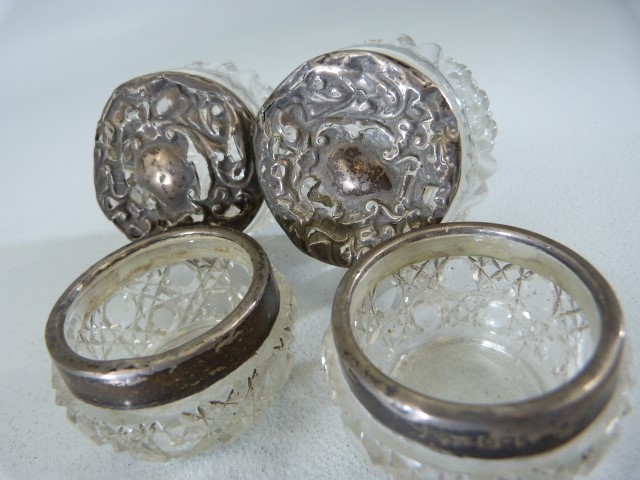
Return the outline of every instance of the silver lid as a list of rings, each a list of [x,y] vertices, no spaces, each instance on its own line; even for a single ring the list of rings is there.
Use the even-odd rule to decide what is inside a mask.
[[[258,116],[255,140],[258,176],[267,202],[276,219],[298,248],[322,261],[346,267],[375,245],[397,234],[441,221],[449,208],[460,179],[461,131],[452,102],[442,91],[443,78],[431,78],[423,71],[382,53],[364,50],[342,50],[317,57],[303,64],[284,80],[265,103]]]

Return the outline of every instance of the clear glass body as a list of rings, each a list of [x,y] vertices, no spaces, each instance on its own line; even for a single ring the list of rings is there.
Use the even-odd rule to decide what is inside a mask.
[[[84,357],[97,360],[111,360],[147,356],[164,352],[197,337],[225,319],[244,297],[251,282],[252,266],[243,250],[237,247],[229,256],[236,255],[235,259],[220,257],[200,257],[161,265],[136,277],[103,300],[78,301],[67,314],[65,338],[75,351]],[[104,291],[108,286],[100,285],[91,289]],[[87,304],[95,301],[99,302],[93,309]]]
[[[360,404],[347,385],[337,359],[331,329],[325,334],[323,362],[332,388],[332,402],[340,408],[343,422],[355,443],[361,445],[374,464],[382,468],[397,479],[427,480],[569,480],[578,475],[585,475],[592,471],[616,437],[620,418],[629,411],[627,393],[632,383],[629,370],[630,361],[628,352],[626,352],[617,389],[607,406],[590,426],[569,442],[560,447],[542,454],[499,460],[457,457],[435,451],[404,437],[381,424]]]
[[[111,287],[103,282],[96,288],[90,288],[81,301],[75,302],[67,315],[65,336],[70,348],[88,359],[108,360],[146,356],[163,352],[189,341],[222,322],[246,294],[252,279],[252,263],[247,252],[228,241],[220,241],[218,256],[209,245],[208,254],[181,260],[174,245],[176,259],[150,269],[137,257],[130,262],[141,262],[142,270],[123,283]],[[229,440],[249,426],[274,399],[287,379],[292,367],[292,356],[289,349],[292,339],[291,328],[297,316],[294,293],[276,271],[280,295],[280,311],[269,335],[255,353],[239,367],[202,391],[176,401],[156,407],[121,410],[97,407],[74,397],[54,367],[52,383],[56,391],[56,402],[67,409],[67,418],[97,443],[110,443],[117,451],[128,451],[137,458],[157,460],[197,453]]]

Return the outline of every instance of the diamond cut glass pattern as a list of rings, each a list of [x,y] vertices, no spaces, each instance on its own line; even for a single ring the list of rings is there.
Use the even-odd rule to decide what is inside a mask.
[[[167,460],[172,457],[196,454],[231,440],[257,420],[277,396],[288,378],[293,362],[290,346],[293,339],[291,328],[297,316],[295,297],[281,275],[276,273],[280,295],[280,311],[269,336],[253,356],[229,375],[202,391],[180,400],[156,407],[131,410],[114,410],[91,405],[73,396],[54,367],[52,383],[56,391],[56,404],[67,407],[67,418],[98,444],[110,443],[116,451],[128,451],[135,457],[147,460]],[[220,294],[227,292],[229,309],[244,294],[227,281],[235,276],[239,267],[226,260],[207,261],[197,262],[199,273],[207,272],[207,282],[216,284]],[[145,285],[150,277],[154,278],[153,285],[164,285],[154,281],[167,276],[155,272],[137,280],[136,285]],[[175,263],[167,269],[170,279],[172,270],[187,263],[193,267],[194,263],[189,261]],[[197,289],[192,289],[185,298],[198,298]],[[203,307],[194,301],[192,312]],[[167,342],[156,349],[169,348]],[[196,280],[200,277],[192,271],[191,276]],[[186,286],[199,283],[194,280]],[[121,339],[132,338],[122,334]],[[102,350],[92,349],[101,355]],[[246,272],[244,264],[240,270]]]
[[[190,247],[198,258],[186,258],[182,246],[172,253],[156,252],[151,260],[137,257],[130,260],[144,273],[131,275],[131,280],[119,282],[107,272],[98,288],[94,286],[67,311],[65,337],[72,350],[85,357],[98,361],[143,357],[161,353],[183,344],[222,323],[248,293],[254,275],[251,258],[244,250],[226,241],[204,246],[195,241]],[[268,336],[255,352],[237,368],[208,387],[196,393],[159,406],[119,410],[97,406],[86,402],[73,395],[54,366],[52,383],[56,393],[56,404],[66,407],[68,419],[98,444],[109,443],[117,451],[128,451],[135,457],[150,460],[167,460],[173,457],[195,454],[229,441],[252,424],[276,398],[290,374],[293,359],[290,348],[293,337],[291,331],[297,312],[294,293],[281,276],[273,270],[280,294],[280,309]],[[149,270],[149,260],[157,266]],[[197,254],[208,251],[210,256]],[[169,256],[164,264],[162,255]]]
[[[486,460],[447,455],[426,448],[390,430],[372,418],[370,413],[363,407],[352,393],[343,376],[335,350],[332,332],[329,328],[325,336],[323,361],[332,389],[332,402],[341,409],[341,417],[355,444],[360,444],[374,463],[398,480],[496,480],[571,480],[576,475],[588,475],[616,437],[621,415],[628,412],[629,406],[626,397],[631,384],[627,362],[618,389],[618,393],[590,428],[569,444],[541,455],[510,460]]]
[[[98,307],[81,315],[75,312],[70,315],[65,334],[68,342],[80,355],[97,360],[110,360],[122,358],[146,356],[162,352],[196,337],[224,319],[237,305],[246,293],[251,281],[251,265],[222,258],[197,258],[166,265],[139,276],[114,294]]]
[[[451,400],[463,398],[472,403],[497,403],[517,400],[545,392],[560,385],[573,376],[589,359],[595,347],[595,342],[588,323],[574,301],[567,292],[544,277],[520,266],[492,258],[471,257],[442,257],[407,266],[378,282],[358,306],[353,318],[356,337],[361,349],[384,373],[423,393]],[[474,380],[481,391],[469,397]],[[466,380],[464,385],[454,385],[457,375]],[[493,378],[496,371],[501,373],[501,378]],[[515,381],[520,388],[512,388]],[[463,387],[466,396],[460,396]]]

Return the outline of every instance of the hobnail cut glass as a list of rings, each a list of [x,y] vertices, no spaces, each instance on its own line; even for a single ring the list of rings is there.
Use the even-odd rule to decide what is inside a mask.
[[[598,328],[589,324],[576,303],[566,291],[543,276],[516,264],[489,257],[458,256],[436,258],[403,267],[370,286],[364,298],[351,308],[354,332],[359,346],[371,362],[387,376],[420,393],[448,401],[489,405],[533,398],[553,390],[572,378],[592,356],[599,333]],[[627,350],[615,394],[606,407],[587,429],[564,445],[541,454],[502,459],[464,458],[436,451],[402,436],[376,421],[350,391],[337,360],[332,333],[330,328],[325,335],[323,360],[333,391],[333,402],[341,408],[344,423],[364,447],[373,462],[399,478],[436,480],[484,479],[519,480],[567,479],[590,471],[615,436],[618,420],[628,409],[626,394],[631,385]]]
[[[102,408],[85,402],[73,396],[54,366],[52,384],[56,391],[56,403],[67,408],[68,419],[98,444],[109,443],[118,451],[128,451],[135,457],[150,460],[165,460],[174,457],[194,454],[228,441],[252,424],[275,398],[289,376],[292,365],[290,346],[292,339],[291,328],[297,316],[295,296],[280,274],[275,272],[280,292],[280,311],[269,335],[253,356],[225,377],[200,392],[161,406],[124,410]],[[193,339],[225,318],[244,296],[251,281],[252,269],[250,259],[240,257],[236,259],[204,257],[177,261],[145,273],[109,295],[91,311],[84,311],[82,306],[69,313],[65,336],[72,349],[89,359],[106,360],[146,356],[163,352]]]

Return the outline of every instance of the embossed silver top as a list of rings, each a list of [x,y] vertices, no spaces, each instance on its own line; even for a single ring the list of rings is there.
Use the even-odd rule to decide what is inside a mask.
[[[255,139],[258,176],[267,202],[278,222],[298,248],[320,260],[340,266],[347,266],[376,244],[400,233],[441,221],[455,195],[460,176],[461,141],[458,121],[449,102],[440,89],[425,73],[381,53],[361,50],[344,50],[320,56],[305,63],[288,76],[273,93],[259,112]]]
[[[247,226],[258,211],[262,197],[255,173],[251,137],[255,121],[254,116],[238,96],[216,81],[203,76],[180,72],[161,72],[132,79],[117,88],[107,103],[97,127],[94,157],[94,176],[97,198],[104,213],[131,239],[158,232],[179,224],[219,225],[242,229]]]

